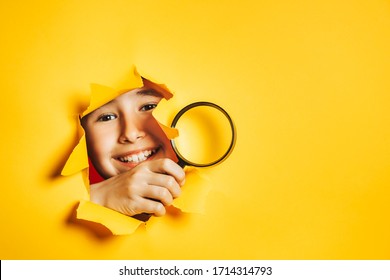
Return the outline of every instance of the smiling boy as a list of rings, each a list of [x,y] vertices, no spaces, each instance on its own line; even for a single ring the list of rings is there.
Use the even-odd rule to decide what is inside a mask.
[[[182,168],[176,164],[177,159],[169,140],[152,114],[154,110],[163,97],[161,93],[150,87],[145,82],[144,87],[131,90],[121,95],[93,111],[81,119],[81,123],[85,131],[88,153],[91,162],[97,171],[105,180],[90,186],[90,197],[91,201],[130,216],[146,213],[162,217],[166,212],[165,206],[171,205],[173,200],[179,196],[185,180],[185,174]]]

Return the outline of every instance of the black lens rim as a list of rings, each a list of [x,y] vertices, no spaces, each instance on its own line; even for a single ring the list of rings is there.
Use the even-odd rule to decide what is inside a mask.
[[[216,109],[223,113],[229,122],[231,130],[232,136],[231,143],[230,141],[229,147],[225,153],[221,157],[214,161],[208,163],[202,164],[197,163],[189,160],[184,157],[179,151],[173,139],[170,140],[172,147],[179,159],[179,164],[183,167],[187,165],[197,167],[206,167],[213,166],[220,163],[226,159],[230,155],[234,148],[236,141],[236,129],[233,121],[229,114],[221,107],[215,103],[204,101],[198,101],[200,102],[195,102],[188,105],[183,108],[177,113],[172,122],[171,125],[172,128],[175,128],[177,123],[183,114],[196,107],[205,106],[211,107]]]

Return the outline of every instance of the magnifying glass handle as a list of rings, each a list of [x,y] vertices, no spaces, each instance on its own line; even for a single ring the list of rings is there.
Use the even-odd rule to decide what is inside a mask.
[[[179,158],[177,163],[180,167],[184,168],[187,164],[185,161],[180,158]]]

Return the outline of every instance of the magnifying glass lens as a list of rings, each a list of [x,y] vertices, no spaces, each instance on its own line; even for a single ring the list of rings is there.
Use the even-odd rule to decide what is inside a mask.
[[[230,148],[233,137],[231,125],[228,118],[219,110],[210,106],[197,106],[190,109],[181,115],[175,126],[179,132],[179,136],[174,140],[175,146],[185,160],[201,165],[208,165],[222,158]]]

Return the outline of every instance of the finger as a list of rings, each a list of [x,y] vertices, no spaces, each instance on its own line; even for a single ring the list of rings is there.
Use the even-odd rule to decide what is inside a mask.
[[[154,186],[158,186],[168,191],[173,198],[177,198],[181,193],[181,189],[179,184],[175,179],[174,177],[169,175],[157,173],[154,173],[148,180],[148,185],[152,187]],[[144,190],[149,190],[149,188],[144,188]],[[160,190],[160,192],[164,192],[164,190]]]
[[[162,203],[158,201],[155,201],[150,199],[144,198],[139,203],[138,207],[136,207],[140,210],[139,212],[145,213],[152,214],[155,216],[161,216],[165,215],[166,211],[166,210]]]
[[[185,173],[183,169],[176,163],[170,159],[166,158],[162,159],[159,159],[151,162],[150,170],[157,173],[166,174],[171,176],[176,180],[179,185],[184,185],[185,179]]]
[[[160,202],[164,205],[166,206],[171,205],[173,201],[173,197],[169,190],[166,188],[158,186],[149,186],[146,188],[144,188],[143,193],[143,197],[146,198],[152,199]]]

